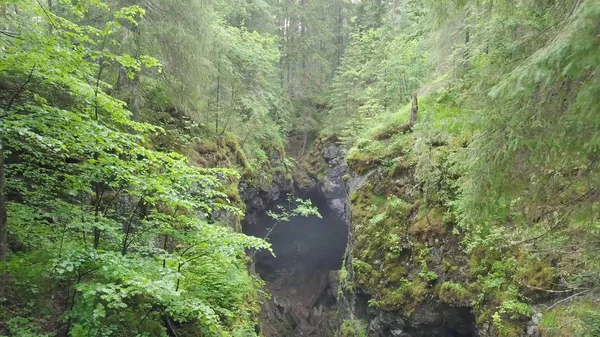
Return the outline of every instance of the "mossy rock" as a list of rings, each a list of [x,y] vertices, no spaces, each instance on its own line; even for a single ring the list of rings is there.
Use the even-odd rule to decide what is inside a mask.
[[[369,264],[355,258],[352,261],[352,265],[354,272],[356,283],[364,288],[368,292],[374,293],[378,285],[381,278],[381,272],[375,269]]]
[[[545,261],[537,257],[527,256],[525,253],[518,257],[519,265],[514,277],[515,282],[524,285],[529,289],[524,289],[525,291],[530,290],[534,290],[549,289],[553,287],[555,278],[555,268]]]
[[[449,282],[443,282],[437,289],[438,297],[444,302],[453,305],[466,307],[471,306],[472,298],[472,292],[466,288],[461,283]]]
[[[409,233],[422,239],[426,240],[431,237],[439,237],[448,234],[448,224],[444,220],[444,212],[440,207],[436,207],[430,210],[420,212],[415,222],[410,226]]]
[[[370,306],[388,311],[396,311],[401,310],[408,316],[425,300],[427,296],[431,294],[431,287],[427,282],[420,279],[411,280],[403,279],[393,288],[389,287],[381,288],[369,303]]]
[[[383,269],[383,276],[385,280],[389,282],[396,283],[400,281],[407,276],[408,276],[408,272],[407,269],[398,264],[393,264],[389,265],[385,265],[387,266]]]

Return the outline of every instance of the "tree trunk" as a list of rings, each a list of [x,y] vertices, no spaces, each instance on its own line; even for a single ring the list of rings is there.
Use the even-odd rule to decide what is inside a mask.
[[[306,150],[308,139],[308,124],[305,119],[303,131],[303,142],[301,155],[305,155],[304,154]]]
[[[141,70],[135,73],[132,85],[131,100],[129,105],[132,113],[132,120],[138,122],[140,118],[140,113],[142,101],[141,98],[142,93],[141,90]],[[132,31],[133,35],[134,47],[134,58],[139,59],[141,55],[141,31],[137,25],[133,25]]]
[[[216,111],[215,130],[215,134],[218,135],[219,129],[219,114],[220,94],[220,59],[218,60],[217,71],[217,78],[216,99]],[[220,54],[218,54],[218,57],[220,57]]]
[[[338,1],[338,8],[337,31],[337,35],[338,33],[337,40],[336,53],[335,68],[332,73],[332,77],[335,73],[335,69],[337,69],[340,65],[344,49],[343,44],[344,42],[343,37],[343,1]]]
[[[392,2],[391,19],[392,28],[392,32],[395,32],[396,28],[395,26],[396,20],[396,0],[393,0]]]
[[[140,100],[141,92],[140,88],[141,84],[141,75],[139,72],[134,75],[132,86],[131,98],[129,103],[129,107],[132,114],[132,120],[139,123],[140,117],[140,105],[141,107]]]
[[[7,203],[5,191],[6,180],[5,179],[5,169],[4,150],[0,142],[0,262],[1,266],[0,271],[0,298],[4,298],[7,275],[5,271],[5,262],[7,261],[8,245],[7,211]]]
[[[408,125],[408,130],[412,130],[416,122],[417,115],[418,109],[419,111],[417,94],[415,93],[413,96],[411,111],[410,117]]]

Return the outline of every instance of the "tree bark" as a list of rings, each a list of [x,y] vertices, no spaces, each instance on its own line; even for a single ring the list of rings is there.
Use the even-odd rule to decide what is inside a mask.
[[[408,130],[412,130],[416,122],[417,115],[418,109],[419,111],[417,94],[415,93],[413,96],[410,118],[407,127]]]
[[[304,121],[303,134],[303,143],[301,155],[305,155],[304,154],[306,150],[308,139],[308,124],[306,120]]]
[[[220,59],[216,62],[218,62],[217,69],[217,78],[216,99],[216,111],[215,130],[215,134],[218,135],[219,129],[219,114],[220,94]],[[218,57],[220,57],[220,54],[218,54]]]
[[[4,149],[0,142],[0,262],[1,266],[0,271],[0,298],[4,298],[7,275],[5,268],[5,264],[7,260],[8,246],[7,210],[7,203],[5,191],[6,180],[5,179],[5,166]]]
[[[395,32],[396,28],[395,24],[396,22],[396,0],[393,0],[392,2],[391,19],[392,28],[392,32]]]
[[[141,98],[141,70],[135,73],[132,85],[131,99],[129,103],[132,114],[132,120],[137,122],[140,120]],[[139,59],[141,55],[141,31],[137,25],[133,25],[132,31],[133,35],[134,51],[134,58]]]

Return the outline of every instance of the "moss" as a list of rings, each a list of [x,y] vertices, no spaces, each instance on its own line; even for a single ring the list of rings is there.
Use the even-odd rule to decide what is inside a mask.
[[[447,227],[448,227],[443,218],[444,212],[441,208],[437,207],[427,211],[420,212],[418,217],[416,221],[411,225],[409,232],[412,235],[418,236],[426,240],[430,237],[434,236],[438,237],[443,235],[447,233]]]
[[[242,202],[242,198],[241,198],[238,186],[238,182],[236,181],[234,182],[229,183],[223,185],[223,193],[225,193],[230,201],[234,203],[237,203]]]
[[[407,269],[403,267],[398,264],[389,264],[391,265],[386,264],[386,266],[383,271],[383,275],[387,281],[394,283],[398,282],[404,278],[408,275],[408,273]]]
[[[452,274],[458,271],[460,268],[452,262],[446,259],[444,259],[442,263],[443,272],[446,274]]]
[[[515,276],[515,280],[518,284],[522,284],[534,289],[545,289],[550,288],[554,285],[555,272],[555,268],[549,265],[548,262],[535,257],[528,256],[522,253],[518,260],[519,264]]]
[[[378,140],[384,140],[389,139],[398,134],[406,131],[406,127],[403,123],[395,122],[393,123],[385,124],[380,128],[375,131],[372,135],[372,138]]]
[[[373,299],[369,300],[369,306],[391,311],[396,310],[402,310],[409,315],[422,303],[430,292],[430,288],[428,283],[419,279],[411,281],[407,279],[402,279],[395,288],[382,288]]]
[[[404,231],[412,208],[411,204],[406,202],[395,196],[374,195],[372,186],[368,184],[360,189],[351,196],[351,213],[353,228],[355,232],[355,244],[354,248],[358,257],[366,261],[372,261],[379,255],[387,253],[394,253],[397,255],[401,249],[400,236]]]
[[[467,265],[472,277],[477,279],[478,275],[486,274],[495,261],[501,260],[501,257],[496,255],[480,246],[478,246],[471,251]]]
[[[438,291],[438,297],[444,302],[455,305],[466,306],[470,306],[472,300],[471,296],[471,292],[465,288],[462,284],[453,282],[444,282],[439,286]]]
[[[572,336],[585,337],[594,337],[599,335],[600,331],[600,303],[587,299],[578,299],[555,307],[543,315],[540,323],[539,330],[541,337],[568,337]]]
[[[388,150],[388,146],[383,142],[372,139],[366,138],[357,141],[354,147],[350,149],[346,158],[350,169],[360,174],[364,173],[376,167],[381,164],[384,158],[389,155]]]
[[[405,177],[411,175],[411,171],[416,163],[415,161],[406,158],[402,158],[395,161],[393,166],[388,170],[388,176],[391,178]]]
[[[337,297],[340,298],[342,297],[342,291],[346,290],[347,291],[354,291],[354,284],[350,278],[348,272],[346,268],[346,264],[344,262],[340,270],[339,279],[339,284]]]
[[[353,269],[355,273],[356,279],[357,284],[363,287],[367,290],[372,292],[377,286],[380,280],[381,276],[381,272],[375,269],[369,264],[355,258],[352,262]]]
[[[429,290],[430,286],[429,286],[428,282],[422,281],[418,280],[420,281],[413,281],[410,288],[410,293],[411,299],[415,305],[423,301],[430,291]]]
[[[373,296],[372,306],[393,310],[416,308],[428,295],[432,294],[432,288],[430,284],[438,278],[437,274],[427,268],[427,264],[431,259],[428,248],[424,243],[411,241],[407,241],[410,221],[419,201],[409,202],[393,194],[379,194],[373,191],[378,190],[384,192],[389,190],[393,185],[381,185],[376,188],[372,182],[365,185],[351,196],[351,213],[354,236],[353,255],[355,259],[353,263],[354,276],[357,284],[364,291]],[[421,264],[423,275],[414,273],[415,264],[413,258]]]
[[[354,171],[360,174],[363,174],[367,172],[371,169],[375,167],[379,164],[379,160],[375,157],[368,155],[364,154],[358,155],[358,154],[351,157],[346,158],[348,162],[350,168]]]
[[[341,337],[366,337],[367,333],[368,323],[363,320],[345,320],[342,324],[340,329]]]

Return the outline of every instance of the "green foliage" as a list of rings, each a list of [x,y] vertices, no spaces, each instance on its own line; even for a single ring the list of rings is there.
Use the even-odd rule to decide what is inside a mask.
[[[332,120],[342,121],[324,132],[335,134],[350,147],[347,158],[351,169],[361,174],[370,172],[366,185],[352,196],[353,237],[358,248],[354,255],[367,265],[386,258],[363,245],[362,236],[372,238],[376,227],[381,236],[397,237],[398,228],[386,225],[386,213],[377,204],[377,195],[395,195],[413,204],[413,216],[407,220],[408,236],[400,235],[403,252],[417,258],[407,266],[424,281],[445,280],[436,290],[443,302],[474,306],[478,325],[501,337],[522,335],[534,305],[547,301],[549,294],[598,289],[598,255],[593,242],[598,242],[598,185],[597,152],[599,96],[597,25],[600,9],[597,1],[569,1],[551,4],[543,1],[435,1],[417,4],[409,1],[401,8],[390,8],[370,2],[361,3],[356,31],[332,86]],[[399,272],[385,273],[380,286],[362,285],[380,308],[411,296],[402,285],[417,282]],[[585,335],[584,325],[594,327],[593,316],[573,308],[568,319],[548,323],[551,329],[543,330],[548,336]],[[439,264],[435,257],[418,258],[424,243],[433,253],[453,245],[455,240],[462,240],[462,251],[444,252],[459,260],[471,256],[462,276]],[[409,106],[403,106],[414,91],[419,93],[419,110],[415,127],[407,132]],[[413,18],[405,25],[395,18],[403,14]],[[386,58],[385,47],[394,50],[394,57]],[[402,87],[397,85],[416,76],[417,80]],[[384,263],[383,270],[393,270]],[[408,195],[406,185],[413,187]]]
[[[466,305],[467,306],[471,304],[469,300],[471,294],[462,284],[453,282],[445,282],[440,285],[439,292],[439,296],[442,301],[452,304]]]
[[[0,139],[5,160],[8,221],[12,253],[3,269],[10,275],[0,316],[5,317],[0,330],[15,336],[51,336],[50,331],[60,331],[71,336],[124,336],[128,335],[161,336],[169,332],[181,335],[226,336],[246,330],[252,319],[252,295],[259,285],[247,272],[244,262],[245,249],[270,249],[264,240],[244,236],[231,230],[233,224],[214,221],[217,212],[241,215],[241,211],[228,203],[222,184],[240,178],[235,170],[193,167],[183,155],[152,150],[151,139],[161,128],[134,120],[125,103],[110,95],[111,87],[104,76],[113,67],[126,68],[128,79],[134,79],[147,67],[156,67],[159,61],[144,55],[114,54],[108,46],[118,45],[118,37],[127,25],[137,26],[146,11],[136,6],[119,8],[97,1],[61,2],[45,8],[37,1],[13,1],[0,17],[0,25],[14,31],[14,36],[5,34],[0,41],[2,50],[0,86],[5,88],[1,97]],[[108,21],[85,24],[91,12]],[[242,32],[241,39],[253,37]]]
[[[406,22],[395,33],[390,30],[389,23],[384,27],[364,29],[359,25],[351,37],[340,66],[332,83],[332,109],[328,116],[333,122],[324,131],[328,133],[340,133],[343,141],[351,143],[356,140],[356,135],[366,127],[373,126],[373,121],[388,113],[392,113],[403,107],[431,70],[426,59],[427,54],[420,38],[419,22],[421,18],[420,10],[407,4]]]
[[[598,171],[600,91],[598,28],[600,6],[596,0],[538,1],[379,1],[198,1],[60,1],[13,0],[0,2],[0,167],[3,173],[0,206],[6,206],[9,252],[2,254],[0,332],[17,336],[50,336],[54,333],[75,336],[253,336],[257,281],[248,275],[244,262],[246,249],[269,249],[264,241],[244,236],[230,229],[239,225],[241,199],[237,185],[240,180],[267,187],[276,179],[289,179],[294,165],[285,155],[284,134],[301,133],[303,154],[318,128],[348,147],[348,166],[359,175],[368,174],[366,183],[351,196],[353,246],[343,280],[345,289],[369,294],[373,307],[410,312],[429,295],[451,304],[473,305],[478,325],[499,336],[521,335],[534,305],[548,300],[548,294],[596,293],[600,284]],[[546,312],[539,332],[546,336],[593,335],[598,329],[595,300],[576,297]],[[272,215],[276,221],[317,213],[312,205],[297,199],[294,205]],[[348,320],[341,329],[344,335],[363,336],[363,325]],[[416,125],[407,125],[412,105],[407,104],[416,92],[420,101]],[[313,163],[319,180],[325,171],[323,163]]]
[[[49,337],[54,335],[52,334],[39,334],[39,326],[28,318],[19,316],[10,318],[6,323],[8,333],[10,333],[10,336],[19,337]]]
[[[540,324],[540,328],[541,336],[546,337],[578,336],[587,337],[596,336],[600,328],[600,311],[597,303],[591,300],[580,299],[569,302],[568,304],[558,306],[543,315]]]
[[[317,208],[313,206],[311,200],[309,199],[294,198],[289,196],[285,205],[279,205],[276,207],[276,211],[267,211],[267,215],[278,222],[285,221],[289,221],[292,217],[301,216],[306,216],[315,215],[320,218],[323,218],[319,213]]]
[[[347,320],[342,323],[340,330],[342,337],[366,337],[367,333],[368,323],[362,320]]]

